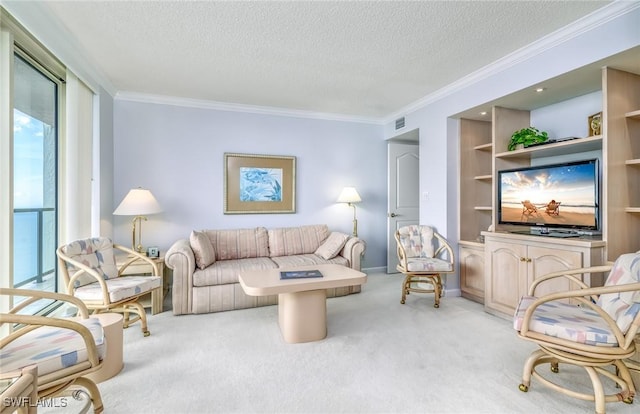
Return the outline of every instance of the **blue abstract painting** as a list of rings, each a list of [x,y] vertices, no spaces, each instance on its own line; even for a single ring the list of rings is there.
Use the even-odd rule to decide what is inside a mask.
[[[265,201],[282,202],[282,197],[283,168],[267,168],[245,167],[240,167],[240,201],[245,202]]]

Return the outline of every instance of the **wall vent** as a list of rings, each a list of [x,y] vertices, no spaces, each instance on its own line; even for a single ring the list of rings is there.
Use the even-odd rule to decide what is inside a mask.
[[[395,129],[397,130],[403,128],[405,125],[405,117],[400,117],[402,118],[396,119],[395,124]]]

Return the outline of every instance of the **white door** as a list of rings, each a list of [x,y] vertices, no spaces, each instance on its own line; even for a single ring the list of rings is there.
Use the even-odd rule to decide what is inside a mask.
[[[414,224],[419,224],[419,145],[413,144],[401,143],[390,141],[388,145],[388,210],[387,267],[387,273],[397,273],[396,267],[398,263],[396,243],[394,236],[397,229],[403,226]]]

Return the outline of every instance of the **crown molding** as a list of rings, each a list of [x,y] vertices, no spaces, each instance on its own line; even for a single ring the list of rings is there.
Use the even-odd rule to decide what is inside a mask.
[[[640,1],[613,0],[613,2],[579,19],[574,22],[531,43],[448,85],[424,97],[385,117],[384,124],[388,124],[398,118],[413,112],[431,103],[435,102],[522,62],[533,58],[544,52],[570,40],[586,32],[611,21],[640,7]]]
[[[257,114],[289,117],[348,122],[362,123],[378,125],[383,125],[384,121],[380,118],[361,117],[338,114],[272,107],[230,103],[178,97],[132,92],[119,91],[114,98],[116,100],[168,105],[225,111]]]

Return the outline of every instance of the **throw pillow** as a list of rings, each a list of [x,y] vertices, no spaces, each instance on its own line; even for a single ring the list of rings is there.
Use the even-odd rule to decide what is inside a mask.
[[[195,257],[197,267],[202,270],[215,262],[215,250],[208,236],[203,232],[194,231],[191,232],[190,239],[190,244]]]
[[[327,260],[337,256],[344,246],[349,237],[347,234],[336,232],[332,232],[329,236],[318,248],[315,252],[315,254]]]

